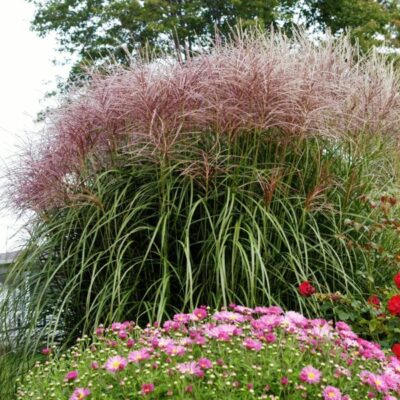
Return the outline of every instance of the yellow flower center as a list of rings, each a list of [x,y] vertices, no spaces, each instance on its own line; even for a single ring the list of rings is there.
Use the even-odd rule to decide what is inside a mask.
[[[315,373],[311,372],[308,373],[308,378],[310,379],[314,379],[315,377]]]

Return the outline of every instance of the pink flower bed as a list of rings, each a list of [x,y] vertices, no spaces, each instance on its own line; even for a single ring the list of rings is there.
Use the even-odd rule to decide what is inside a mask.
[[[109,328],[98,327],[93,339],[83,338],[66,354],[56,357],[53,351],[46,351],[45,360],[37,365],[25,378],[18,391],[18,399],[68,398],[72,400],[83,399],[131,399],[143,397],[158,399],[166,398],[223,399],[310,399],[341,400],[372,398],[394,400],[400,393],[400,359],[383,351],[378,344],[364,340],[355,334],[345,322],[334,323],[320,319],[308,319],[294,311],[285,312],[277,306],[251,308],[233,305],[228,309],[212,313],[205,307],[201,307],[188,314],[176,314],[171,320],[141,329],[132,322],[115,323]]]

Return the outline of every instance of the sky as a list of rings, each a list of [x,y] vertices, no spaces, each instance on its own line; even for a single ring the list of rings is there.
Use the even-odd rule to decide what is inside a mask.
[[[0,176],[4,176],[9,164],[19,153],[24,142],[32,137],[33,133],[39,129],[34,121],[38,112],[44,109],[44,97],[45,93],[54,89],[57,76],[66,78],[68,71],[68,66],[54,65],[53,59],[61,60],[61,55],[55,50],[57,46],[54,37],[39,38],[36,33],[30,30],[30,22],[33,18],[35,7],[24,0],[2,0],[2,9],[0,15]],[[0,210],[0,253],[15,250],[22,246],[27,235],[22,228],[23,220],[17,218],[17,214],[11,210]],[[4,198],[4,192],[0,193],[0,197]]]

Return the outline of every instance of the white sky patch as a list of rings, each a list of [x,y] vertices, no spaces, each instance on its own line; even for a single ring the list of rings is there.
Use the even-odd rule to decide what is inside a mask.
[[[34,12],[34,6],[22,0],[3,0],[0,16],[0,175],[3,176],[9,163],[18,153],[22,144],[38,129],[34,122],[38,112],[45,108],[44,98],[45,93],[55,89],[56,76],[67,77],[69,66],[55,66],[51,61],[62,56],[55,51],[57,45],[54,37],[39,38],[35,32],[30,31],[30,22],[33,18]],[[17,249],[23,242],[24,232],[17,234],[22,224],[10,210],[1,210],[0,215],[0,253]]]

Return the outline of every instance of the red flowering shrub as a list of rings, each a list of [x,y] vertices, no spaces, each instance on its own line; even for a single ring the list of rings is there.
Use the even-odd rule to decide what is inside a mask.
[[[395,343],[392,347],[392,351],[400,360],[400,343]]]
[[[388,302],[387,307],[390,313],[395,316],[400,316],[400,295],[395,295],[391,297]]]
[[[394,276],[393,280],[396,286],[396,287],[400,289],[400,272],[398,273]]]
[[[299,289],[300,294],[305,297],[308,297],[312,295],[316,292],[316,290],[309,281],[305,281],[300,284],[298,289]]]
[[[374,294],[368,297],[368,303],[374,307],[374,308],[378,309],[380,306],[380,301],[378,296]]]

